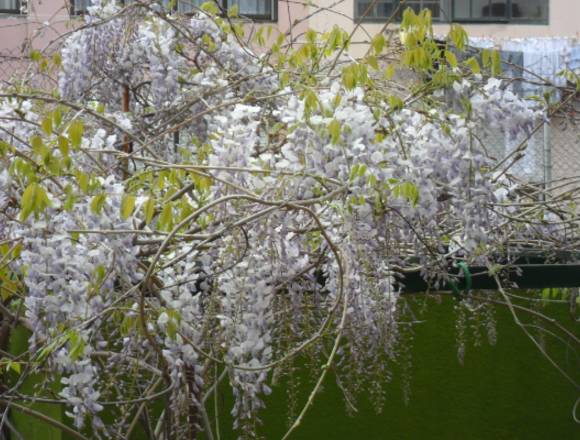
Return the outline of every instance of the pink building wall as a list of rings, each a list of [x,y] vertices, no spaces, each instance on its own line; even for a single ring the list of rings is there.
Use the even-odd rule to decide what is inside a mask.
[[[32,48],[42,49],[52,42],[70,28],[69,19],[69,13],[66,0],[28,0],[28,12],[20,15],[0,14],[0,54],[11,53],[15,55],[22,54]]]
[[[0,57],[6,54],[23,55],[29,53],[31,46],[26,44],[31,43],[33,48],[42,49],[50,44],[61,34],[72,28],[69,15],[69,0],[28,0],[28,13],[19,15],[0,14]],[[276,29],[274,36],[278,32],[291,32],[296,39],[309,28],[322,32],[330,30],[335,24],[350,32],[355,28],[356,23],[353,19],[355,0],[315,0],[311,2],[295,0],[278,0],[278,17],[276,22],[270,24]],[[580,0],[549,0],[549,23],[534,25],[510,24],[472,24],[464,25],[469,34],[477,37],[508,38],[554,36],[580,37]],[[364,54],[364,46],[372,36],[381,30],[383,23],[362,23],[353,35],[353,55]],[[433,27],[436,33],[442,34],[447,31],[449,24],[437,24]]]

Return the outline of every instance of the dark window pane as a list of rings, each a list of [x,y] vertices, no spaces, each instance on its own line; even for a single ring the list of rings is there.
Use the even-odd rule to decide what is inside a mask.
[[[432,17],[437,19],[440,18],[440,3],[438,2],[425,2],[423,7],[431,10]]]
[[[421,10],[422,8],[420,4],[414,3],[407,3],[405,9],[409,8],[413,9],[413,10],[417,15]]]
[[[438,18],[440,13],[440,0],[410,0],[405,3],[405,7],[410,7],[416,12],[414,13],[419,13],[423,9],[429,9],[431,12],[433,18]]]
[[[90,5],[91,7],[92,1],[90,0],[73,0],[73,10],[74,14],[83,14],[87,13],[87,9]]]
[[[508,12],[506,0],[502,1],[492,1],[490,5],[488,7],[489,11],[489,15],[485,16],[496,18],[507,18],[507,10]]]
[[[19,9],[19,4],[18,0],[0,0],[0,10],[5,11],[18,11]]]
[[[455,0],[453,12],[454,19],[473,20],[491,20],[495,19],[503,21],[508,18],[508,5],[507,0]]]
[[[362,16],[370,17],[374,16],[372,8],[371,9],[367,11],[367,10],[370,6],[373,3],[369,2],[358,2],[357,5],[357,17],[364,17]]]
[[[399,4],[399,0],[385,0],[377,1],[367,13],[367,8],[374,3],[372,0],[356,0],[356,17],[361,17],[365,16],[371,18],[389,18],[394,12]],[[419,13],[422,9],[429,9],[433,18],[438,20],[441,14],[440,0],[407,0],[399,12],[398,19],[400,19],[404,10],[410,7],[415,13]]]
[[[453,11],[453,17],[456,19],[468,19],[472,18],[470,10],[470,0],[454,0]]]
[[[389,2],[382,2],[377,4],[377,13],[379,17],[383,17],[387,18],[391,16],[394,11],[394,8],[393,3]]]
[[[372,0],[367,0],[363,1],[357,1],[356,6],[356,16],[360,18],[360,17],[371,18],[386,18],[390,17],[394,10],[393,0],[382,1],[374,3]]]
[[[492,21],[519,20],[544,21],[548,19],[548,12],[549,0],[455,0],[453,4],[453,19],[458,20],[487,20]]]
[[[512,18],[523,20],[548,20],[548,0],[512,0]]]
[[[367,16],[371,16],[372,14],[372,9],[367,12],[367,8],[372,4],[369,2],[358,2],[357,5],[357,17],[361,17],[365,15],[366,12]]]
[[[239,5],[239,11],[240,15],[259,16],[270,16],[272,10],[271,6],[272,6],[271,0],[228,0],[228,8],[235,4]]]

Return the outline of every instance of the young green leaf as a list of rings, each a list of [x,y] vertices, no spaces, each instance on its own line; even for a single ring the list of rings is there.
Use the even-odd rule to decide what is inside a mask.
[[[42,120],[41,126],[44,132],[47,136],[51,135],[53,131],[53,119],[50,117],[48,117]]]
[[[154,200],[151,196],[145,203],[143,207],[145,219],[146,224],[150,224],[154,216],[155,210],[155,202]]]
[[[331,144],[336,144],[338,143],[340,139],[341,131],[340,123],[335,119],[334,119],[329,123],[328,128],[331,139]]]
[[[84,130],[84,126],[82,122],[77,120],[71,123],[68,129],[68,133],[69,139],[74,149],[80,148],[83,134]]]
[[[130,194],[126,194],[123,198],[121,204],[121,215],[122,219],[126,219],[130,216],[131,216],[134,210],[135,206],[136,197],[134,195]]]
[[[91,211],[92,212],[97,215],[100,214],[103,208],[106,201],[106,195],[105,193],[102,193],[95,195],[91,201],[90,207]]]

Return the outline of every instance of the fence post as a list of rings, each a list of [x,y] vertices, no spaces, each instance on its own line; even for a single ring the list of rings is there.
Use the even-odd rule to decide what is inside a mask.
[[[543,125],[543,151],[544,155],[543,159],[544,165],[544,184],[547,191],[550,187],[552,182],[552,155],[550,134],[550,127],[549,122],[545,121]]]
[[[123,91],[122,100],[122,110],[124,113],[128,113],[130,108],[130,91],[128,85],[123,85],[122,93]],[[128,154],[132,152],[132,146],[128,135],[125,134],[124,137],[123,152]],[[126,178],[129,176],[129,159],[127,156],[122,162],[123,172]]]

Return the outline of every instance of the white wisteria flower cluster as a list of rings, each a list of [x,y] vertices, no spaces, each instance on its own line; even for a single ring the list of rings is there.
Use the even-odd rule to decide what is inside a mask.
[[[361,61],[344,65],[339,31],[314,38],[315,42],[294,48],[281,36],[268,52],[252,52],[235,20],[213,14],[209,6],[185,18],[139,1],[123,9],[105,1],[95,3],[80,29],[72,33],[63,45],[57,93],[8,88],[0,94],[0,240],[9,271],[0,275],[17,281],[6,308],[30,332],[29,363],[23,374],[60,377],[54,402],[65,404],[78,432],[92,425],[94,438],[129,438],[143,411],[163,439],[194,438],[202,431],[210,439],[213,428],[207,410],[228,383],[235,401],[230,411],[240,436],[252,437],[274,381],[298,363],[314,365],[315,387],[292,429],[298,424],[331,368],[337,379],[370,376],[368,386],[374,395],[403,345],[399,323],[406,318],[404,273],[418,272],[436,287],[457,273],[450,262],[456,259],[490,266],[509,257],[509,249],[525,240],[549,240],[552,246],[567,246],[555,240],[562,228],[551,229],[549,238],[527,220],[539,218],[536,210],[519,211],[518,200],[527,196],[510,181],[509,173],[490,158],[474,131],[482,124],[517,136],[530,133],[544,113],[538,104],[515,96],[497,80],[449,69],[449,83],[420,88],[420,74],[405,94]],[[361,387],[344,385],[348,400]]]

